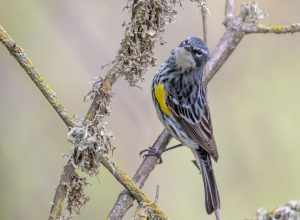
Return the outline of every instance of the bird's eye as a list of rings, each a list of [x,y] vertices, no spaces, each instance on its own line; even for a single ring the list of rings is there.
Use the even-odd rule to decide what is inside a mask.
[[[194,53],[197,57],[201,57],[203,55],[201,51],[201,50],[194,49],[193,51]]]

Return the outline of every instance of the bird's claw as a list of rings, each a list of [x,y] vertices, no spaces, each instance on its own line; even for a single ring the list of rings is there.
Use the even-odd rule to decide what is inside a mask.
[[[150,147],[144,150],[140,151],[139,155],[142,156],[144,157],[142,158],[145,158],[151,156],[156,157],[158,160],[158,164],[161,164],[163,161],[161,155],[161,153],[159,151],[152,147]]]

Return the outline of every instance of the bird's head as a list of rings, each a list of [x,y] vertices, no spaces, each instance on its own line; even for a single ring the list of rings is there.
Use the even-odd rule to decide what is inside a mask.
[[[190,70],[194,69],[198,67],[204,67],[204,66],[209,58],[209,51],[206,45],[200,38],[194,37],[188,37],[179,44],[179,46],[174,49],[173,54],[174,52],[176,66],[184,72]]]

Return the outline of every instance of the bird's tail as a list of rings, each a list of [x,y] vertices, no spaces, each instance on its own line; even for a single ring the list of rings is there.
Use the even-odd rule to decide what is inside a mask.
[[[220,201],[219,194],[214,174],[211,159],[209,155],[205,150],[201,149],[195,151],[195,152],[197,159],[198,168],[200,168],[201,169],[204,187],[205,193],[205,204],[207,213],[210,214],[215,211],[220,209]]]

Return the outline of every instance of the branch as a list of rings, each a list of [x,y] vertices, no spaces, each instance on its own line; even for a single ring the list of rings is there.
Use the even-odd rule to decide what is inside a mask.
[[[206,71],[204,75],[204,79],[203,79],[206,85],[208,84],[210,80],[214,77],[218,70],[220,69],[230,56],[237,47],[244,36],[244,33],[238,30],[228,28],[223,35],[219,41],[217,45],[213,50],[211,54],[211,56],[206,66]],[[239,23],[240,18],[236,16],[235,22]]]
[[[129,208],[133,206],[134,198],[129,194],[127,190],[123,190],[119,195],[118,198],[109,214],[109,219],[112,220],[119,220],[123,218]],[[157,164],[158,158],[155,156],[148,156],[150,157],[145,157],[143,161],[136,172],[133,178],[133,179],[139,186],[141,188],[143,187],[145,182],[149,176],[152,171],[153,171]],[[154,148],[156,152],[158,152],[162,153],[168,144],[171,138],[171,136],[165,129],[159,136],[156,140],[152,146],[152,148]]]
[[[300,23],[294,23],[296,24],[286,25],[282,25],[280,24],[276,25],[272,25],[254,24],[246,24],[242,26],[242,30],[247,34],[260,33],[264,33],[264,34],[268,33],[281,34],[291,33],[292,34],[298,32],[300,32]]]
[[[68,162],[64,167],[63,172],[61,175],[60,179],[59,184],[56,189],[55,195],[53,201],[50,211],[49,220],[54,220],[59,219],[63,212],[64,208],[65,199],[67,195],[68,191],[68,189],[73,178],[77,175],[75,171],[75,168],[71,162]]]
[[[166,215],[164,214],[156,204],[156,203],[151,201],[146,194],[142,192],[133,180],[123,171],[116,165],[110,161],[104,156],[102,155],[98,155],[101,157],[99,158],[101,162],[113,175],[130,193],[139,203],[140,204],[144,206],[149,207],[153,213],[154,216],[159,217],[157,218],[163,220],[167,219]]]
[[[0,39],[1,43],[3,43],[10,53],[17,61],[42,93],[49,103],[54,109],[60,117],[69,128],[74,126],[75,124],[74,118],[68,113],[63,105],[57,97],[55,91],[51,87],[45,80],[43,76],[37,71],[33,64],[31,60],[21,47],[20,48],[0,24]]]

